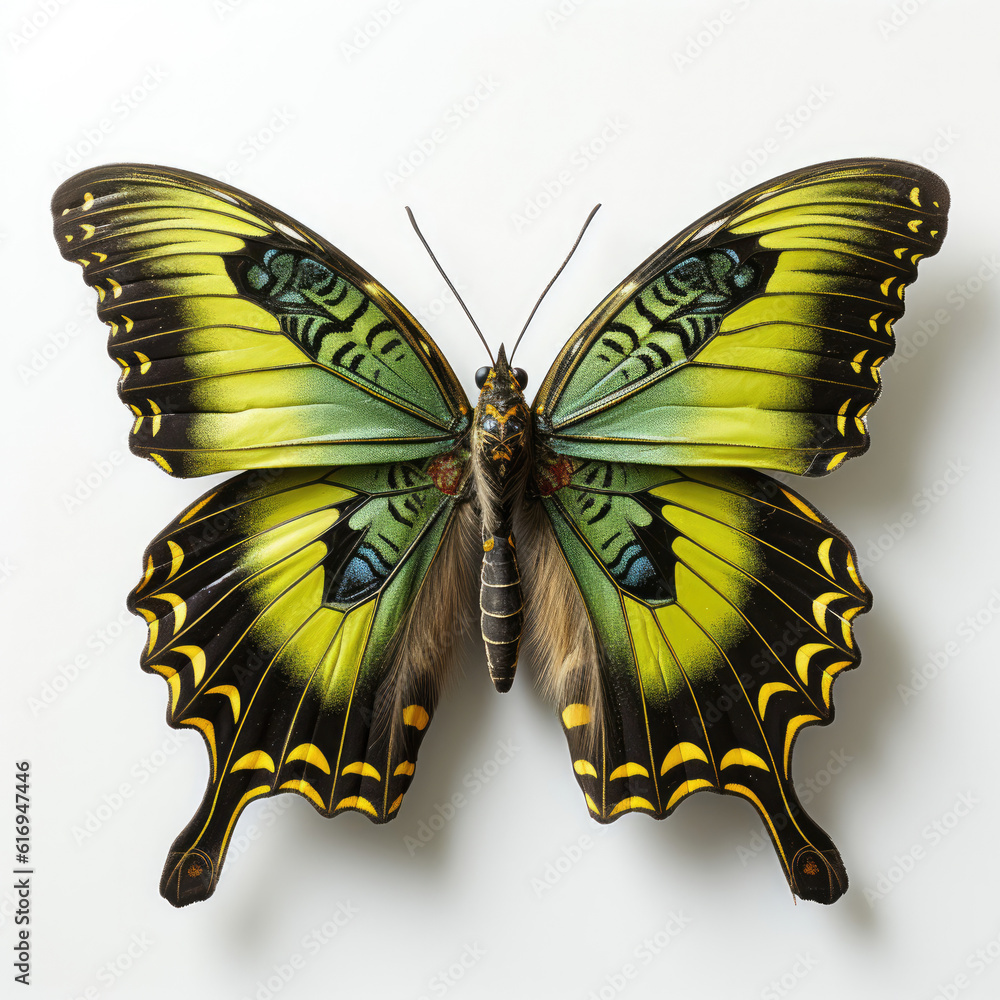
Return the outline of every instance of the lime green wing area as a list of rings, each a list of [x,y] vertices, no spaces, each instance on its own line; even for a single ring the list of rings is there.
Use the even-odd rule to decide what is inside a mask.
[[[690,794],[704,789],[741,796],[752,803],[764,820],[794,893],[829,904],[845,891],[848,877],[834,844],[803,810],[792,785],[792,747],[802,726],[828,723],[833,717],[831,690],[834,677],[860,660],[851,630],[854,616],[869,609],[871,596],[859,578],[850,542],[804,500],[770,477],[752,471],[673,468],[563,460],[542,499],[557,541],[582,596],[594,637],[593,656],[553,686],[562,693],[559,706],[577,776],[592,815],[603,823],[635,810],[662,819]]]
[[[826,163],[793,172],[749,190],[693,224],[650,257],[597,307],[567,344],[551,368],[533,404],[536,429],[554,451],[576,457],[658,464],[758,467],[820,476],[868,448],[865,415],[879,393],[879,365],[894,351],[893,323],[902,315],[904,289],[915,280],[918,260],[937,252],[946,233],[948,190],[938,176],[916,165],[892,160],[858,159]]]
[[[134,414],[131,450],[179,477],[262,467],[350,464],[417,458],[450,451],[469,426],[469,402],[449,365],[420,325],[383,286],[328,242],[271,206],[210,178],[167,168],[137,165],[113,165],[79,173],[57,189],[52,204],[56,239],[63,256],[82,265],[85,281],[98,291],[98,316],[110,326],[109,352],[122,368],[118,393]]]
[[[434,708],[450,644],[463,612],[458,604],[464,591],[454,578],[457,525],[468,510],[453,494],[461,464],[451,455],[414,463],[256,471],[237,476],[197,501],[158,536],[147,549],[144,577],[130,596],[129,608],[147,620],[150,634],[141,665],[169,682],[169,725],[197,728],[205,739],[210,759],[210,781],[200,808],[171,848],[161,884],[162,894],[177,906],[208,897],[214,890],[237,817],[249,801],[285,791],[303,795],[325,816],[356,810],[378,823],[392,819],[412,778],[417,752]],[[420,637],[435,633],[433,645]]]

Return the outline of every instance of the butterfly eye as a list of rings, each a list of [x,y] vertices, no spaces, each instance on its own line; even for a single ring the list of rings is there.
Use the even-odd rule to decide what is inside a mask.
[[[490,366],[484,366],[477,370],[475,377],[475,380],[477,388],[482,389],[486,381],[490,374],[491,370]]]
[[[522,392],[526,389],[528,382],[528,374],[524,369],[516,368],[513,373],[518,385]]]

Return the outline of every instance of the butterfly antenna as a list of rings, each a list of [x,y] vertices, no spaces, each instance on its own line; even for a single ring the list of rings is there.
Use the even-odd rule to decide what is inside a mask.
[[[466,314],[483,343],[492,362],[495,366],[495,360],[487,342],[474,318],[455,287],[434,254],[418,226],[410,207],[406,205],[405,209],[412,226],[431,259]]]
[[[601,205],[599,202],[590,212],[568,254],[539,297],[529,315],[516,341],[510,356],[511,363],[518,346],[542,301],[566,266],[578,247],[586,231]]]

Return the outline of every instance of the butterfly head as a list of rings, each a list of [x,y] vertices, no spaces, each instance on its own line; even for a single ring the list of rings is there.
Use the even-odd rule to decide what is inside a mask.
[[[476,381],[481,393],[476,410],[475,443],[480,459],[491,478],[498,482],[505,480],[510,472],[525,464],[529,415],[524,397],[527,375],[522,369],[511,369],[507,361],[504,348],[501,344],[494,366],[477,371]]]

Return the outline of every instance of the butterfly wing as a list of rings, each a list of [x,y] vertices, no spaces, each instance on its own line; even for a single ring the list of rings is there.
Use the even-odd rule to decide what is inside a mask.
[[[857,574],[855,553],[846,538],[801,497],[766,475],[754,471],[664,467],[565,459],[540,502],[546,513],[533,527],[542,567],[532,567],[535,634],[558,703],[577,778],[593,818],[607,823],[632,810],[664,818],[689,794],[704,789],[741,796],[753,804],[765,822],[793,892],[805,898],[831,903],[847,888],[847,874],[833,843],[802,809],[791,780],[791,754],[796,734],[806,724],[825,724],[833,718],[831,690],[834,677],[860,660],[852,633],[853,618],[870,607],[870,595]],[[583,623],[574,635],[561,635],[550,621]]]
[[[129,607],[148,621],[149,637],[142,668],[165,677],[170,688],[169,724],[199,729],[210,753],[210,780],[200,808],[170,849],[161,884],[161,893],[176,906],[207,898],[214,890],[236,820],[250,800],[283,792],[300,793],[326,816],[354,810],[379,823],[392,819],[412,778],[416,759],[454,644],[468,614],[472,587],[463,553],[474,550],[461,530],[472,509],[455,495],[461,467],[449,456],[415,462],[333,468],[319,467],[254,471],[235,477],[197,501],[162,532],[147,549],[144,578],[130,596]]]
[[[159,167],[126,164],[101,167],[76,175],[57,189],[52,202],[56,238],[63,256],[82,265],[86,282],[98,291],[98,316],[110,326],[109,352],[122,368],[118,394],[134,413],[131,449],[179,477],[245,469],[408,460],[450,451],[468,429],[470,404],[447,362],[419,324],[383,286],[328,242],[279,211],[227,185],[196,174]]]
[[[879,365],[894,351],[893,323],[902,315],[904,290],[915,279],[918,260],[936,253],[946,232],[948,190],[938,176],[916,165],[892,160],[859,159],[830,162],[792,172],[756,187],[694,223],[650,257],[597,307],[566,345],[549,372],[533,404],[537,431],[560,454],[611,461],[686,465],[747,466],[821,475],[868,448],[865,415],[879,393]]]

